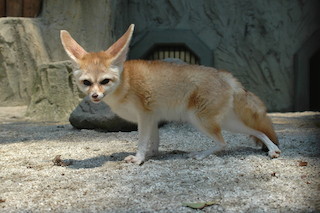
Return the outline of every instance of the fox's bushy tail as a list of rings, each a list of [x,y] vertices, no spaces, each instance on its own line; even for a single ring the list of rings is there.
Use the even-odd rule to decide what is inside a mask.
[[[266,108],[264,104],[257,96],[252,93],[248,91],[242,90],[241,92],[235,93],[234,98],[234,109],[236,113],[240,118],[244,124],[251,128],[259,131],[263,133],[275,144],[279,146],[279,142],[271,121],[266,112]],[[263,146],[263,150],[267,150],[265,146],[258,138],[254,137],[255,141]]]

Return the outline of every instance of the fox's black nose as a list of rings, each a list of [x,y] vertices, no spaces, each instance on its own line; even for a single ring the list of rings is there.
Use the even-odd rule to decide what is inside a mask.
[[[92,93],[92,98],[94,98],[94,99],[98,98],[98,94],[94,93],[93,95]]]

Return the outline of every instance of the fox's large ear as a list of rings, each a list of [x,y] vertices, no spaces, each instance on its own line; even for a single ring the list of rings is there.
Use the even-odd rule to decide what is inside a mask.
[[[111,57],[113,61],[112,62],[113,65],[121,67],[125,61],[129,49],[129,45],[134,29],[134,24],[131,24],[128,29],[126,33],[119,39],[109,48],[104,52]]]
[[[77,63],[79,63],[79,61],[87,52],[75,41],[67,31],[63,30],[60,31],[60,36],[62,44],[69,57]]]

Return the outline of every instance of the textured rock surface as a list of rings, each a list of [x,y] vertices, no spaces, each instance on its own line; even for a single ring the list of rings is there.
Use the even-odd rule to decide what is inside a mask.
[[[71,124],[75,127],[79,129],[102,129],[106,131],[112,132],[123,131],[132,131],[137,130],[136,124],[130,123],[126,121],[114,114],[108,106],[104,102],[96,103],[91,102],[89,98],[86,96],[71,114],[69,120]]]
[[[126,8],[126,1],[120,0],[94,0],[86,1],[70,0],[66,1],[62,0],[53,1],[49,0],[44,0],[43,5],[42,12],[40,17],[42,26],[43,35],[46,41],[46,46],[51,60],[56,61],[69,59],[62,47],[59,35],[61,29],[69,31],[74,38],[88,51],[99,51],[107,49],[115,39],[115,34],[118,36],[124,32],[129,25],[129,23],[124,23],[126,18],[126,13],[123,11],[120,12],[121,8]]]
[[[294,1],[290,0],[280,1],[257,1],[253,0],[235,1],[231,0],[221,1],[187,1],[181,0],[162,2],[164,1],[133,0],[128,3],[128,16],[131,22],[136,24],[134,38],[132,44],[138,43],[140,39],[144,40],[144,35],[149,31],[162,29],[166,30],[173,29],[192,30],[214,53],[214,66],[219,69],[224,69],[231,72],[251,91],[255,93],[264,100],[271,111],[284,111],[293,109],[293,87],[294,83],[293,62],[293,56],[301,46],[320,26],[320,2],[316,0],[304,1]]]
[[[37,66],[48,61],[49,59],[43,43],[42,36],[39,27],[39,22],[37,19],[25,18],[0,18],[0,94],[0,106],[25,105],[29,103],[32,94],[33,80],[36,75]]]
[[[79,93],[77,88],[76,83],[73,78],[72,71],[73,67],[71,61],[64,61],[58,62],[45,64],[41,65],[37,70],[34,80],[33,90],[30,103],[28,107],[27,114],[30,117],[40,120],[66,120],[71,112],[76,107],[80,100],[79,97]]]

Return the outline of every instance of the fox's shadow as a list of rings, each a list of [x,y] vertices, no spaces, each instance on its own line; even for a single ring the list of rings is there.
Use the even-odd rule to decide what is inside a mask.
[[[119,162],[123,161],[126,156],[131,155],[136,155],[132,152],[120,152],[118,153],[114,153],[110,155],[101,155],[96,157],[80,160],[68,159],[62,160],[68,164],[68,168],[73,169],[86,169],[95,168],[103,166],[107,162]],[[254,155],[259,156],[259,155],[263,156],[264,151],[263,150],[250,147],[237,147],[236,149],[232,149],[226,150],[216,154],[217,157],[221,157],[225,156],[226,157],[231,155],[234,156],[247,156]],[[175,150],[171,151],[160,151],[158,155],[150,158],[149,160],[163,161],[179,159],[185,159],[189,158],[190,152],[183,151],[179,150]]]
[[[126,156],[134,154],[135,153],[121,152],[119,153],[114,153],[110,155],[100,155],[92,158],[82,159],[84,160],[67,159],[63,160],[67,163],[71,163],[70,164],[68,167],[68,168],[73,169],[87,169],[100,167],[104,165],[104,163],[112,161],[114,162],[119,161],[123,161],[123,160]]]
[[[81,160],[69,159],[64,159],[63,161],[68,164],[68,168],[73,169],[86,169],[95,168],[103,166],[106,162],[119,162],[123,161],[126,156],[130,155],[134,155],[135,153],[124,152],[120,152],[118,153],[114,153],[110,155],[102,155],[95,157]],[[160,152],[159,155],[153,157],[150,159],[159,160],[168,160],[179,159],[183,159],[187,158],[187,152],[182,151],[178,150],[173,150],[175,151],[165,152]]]

